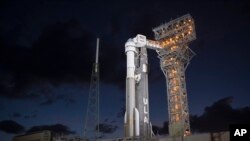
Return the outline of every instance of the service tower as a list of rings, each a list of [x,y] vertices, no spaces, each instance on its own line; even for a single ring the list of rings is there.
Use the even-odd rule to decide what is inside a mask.
[[[196,38],[195,30],[194,26],[194,22],[191,16],[188,14],[183,16],[153,29],[153,31],[155,34],[155,40],[159,41],[163,47],[163,49],[156,50],[158,54],[160,61],[160,65],[163,72],[166,78],[167,88],[168,109],[169,117],[169,135],[173,137],[189,135],[191,133],[190,129],[189,116],[188,104],[185,77],[185,71],[191,59],[195,54],[188,46],[188,43]]]

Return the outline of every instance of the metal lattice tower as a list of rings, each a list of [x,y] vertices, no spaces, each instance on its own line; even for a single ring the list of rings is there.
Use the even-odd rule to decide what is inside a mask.
[[[88,101],[86,118],[85,119],[84,134],[84,138],[90,140],[88,141],[93,141],[98,139],[99,137],[99,65],[98,61],[99,47],[99,38],[97,38],[96,57],[95,63],[93,65],[92,73],[91,77],[91,81],[90,85]]]
[[[155,35],[155,39],[160,42],[160,43],[163,48],[157,50],[158,56],[160,58],[160,62],[161,68],[166,78],[167,88],[168,107],[169,119],[169,135],[173,137],[181,136],[185,136],[191,134],[189,118],[189,114],[188,105],[186,85],[185,78],[185,71],[191,59],[195,54],[189,47],[188,49],[188,43],[196,38],[196,35],[194,29],[194,22],[191,16],[188,14],[181,17],[171,21],[158,27],[153,29]]]
[[[169,122],[169,132],[170,136],[179,136],[191,134],[190,133],[189,112],[188,107],[187,92],[186,88],[185,75],[185,70],[189,62],[194,54],[193,53],[187,46],[178,46],[176,50],[177,51],[169,52],[168,53],[164,50],[162,50],[158,52],[160,60],[161,60],[161,68],[166,77],[168,98],[168,102]]]

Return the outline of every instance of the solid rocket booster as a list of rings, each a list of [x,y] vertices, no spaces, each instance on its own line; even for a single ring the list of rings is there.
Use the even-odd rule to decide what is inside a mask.
[[[139,113],[136,107],[135,106],[135,63],[134,59],[137,52],[135,46],[135,44],[132,39],[130,39],[126,42],[125,46],[125,50],[127,57],[127,68],[126,87],[126,106],[125,121],[124,119],[125,125],[125,136],[128,137],[139,136]]]

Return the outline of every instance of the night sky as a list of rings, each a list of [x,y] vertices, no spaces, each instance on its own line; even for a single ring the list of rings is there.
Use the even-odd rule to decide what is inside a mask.
[[[127,40],[139,34],[145,35],[150,39],[154,38],[152,28],[188,13],[194,18],[196,27],[197,39],[190,43],[190,48],[197,54],[191,61],[186,72],[186,78],[191,119],[191,127],[194,133],[227,130],[229,123],[250,123],[250,48],[249,44],[250,38],[250,0],[198,0],[180,1],[176,0],[148,1],[143,0],[139,1],[129,0],[124,1],[68,0],[1,0],[0,5],[0,141],[11,141],[13,136],[43,129],[48,129],[82,137],[86,110],[92,65],[94,61],[96,38],[100,37],[100,122],[104,125],[101,131],[103,137],[123,137],[123,116],[125,100],[126,57],[124,51],[124,45]],[[164,76],[159,65],[159,60],[155,51],[148,50],[150,69],[149,77],[150,117],[155,130],[160,134],[165,134],[168,118],[167,107],[166,84]]]

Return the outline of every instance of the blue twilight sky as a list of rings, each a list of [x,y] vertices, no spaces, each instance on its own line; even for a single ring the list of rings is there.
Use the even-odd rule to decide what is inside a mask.
[[[125,70],[126,60],[124,52],[124,42],[139,33],[153,39],[152,28],[189,12],[195,20],[197,39],[190,44],[190,48],[197,54],[191,62],[186,72],[186,77],[190,114],[202,117],[205,107],[210,106],[215,102],[226,97],[233,97],[232,108],[237,109],[250,106],[250,74],[250,48],[249,44],[250,36],[250,2],[246,0],[207,0],[203,1],[195,0],[186,1],[182,0],[168,1],[146,1],[141,0],[137,1],[129,0],[124,1],[70,0],[41,0],[31,1],[5,0],[0,2],[0,135],[0,141],[10,141],[13,136],[24,133],[34,126],[62,124],[67,127],[67,131],[75,131],[75,135],[82,136],[85,117],[92,64],[94,60],[96,38],[100,37],[100,121],[115,127],[113,132],[104,132],[104,137],[117,137],[123,135],[123,116],[120,115],[125,104]],[[161,72],[157,55],[154,51],[148,51],[150,67],[149,79],[150,109],[151,124],[162,127],[164,122],[168,120],[167,108],[166,85],[163,73]],[[10,120],[20,127],[20,131],[7,130],[2,124]]]

